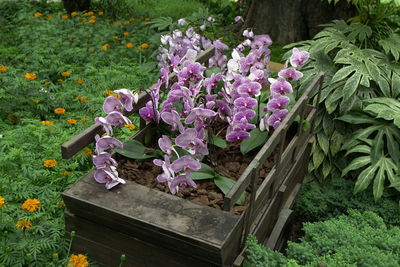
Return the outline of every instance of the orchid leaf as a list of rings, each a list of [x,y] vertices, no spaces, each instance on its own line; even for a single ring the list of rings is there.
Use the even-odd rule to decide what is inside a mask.
[[[222,138],[218,136],[213,135],[211,138],[211,142],[210,143],[214,145],[223,149],[227,147],[227,142]]]
[[[122,149],[117,148],[115,150],[117,153],[129,158],[134,159],[139,159],[139,160],[143,159],[147,159],[154,158],[158,157],[158,154],[154,152],[148,153],[145,152],[151,149],[144,146],[143,144],[136,140],[130,140],[126,142],[125,142]]]
[[[196,180],[211,179],[215,178],[217,175],[213,169],[209,166],[207,164],[201,163],[201,169],[197,171],[191,171],[189,175],[189,178],[193,179],[191,180]]]
[[[217,176],[214,180],[215,183],[220,190],[226,195],[236,182],[232,179],[222,176]],[[246,192],[244,192],[240,197],[236,204],[240,205],[244,205],[246,198]]]
[[[268,131],[262,131],[258,128],[254,128],[250,133],[250,138],[247,139],[242,142],[240,146],[240,150],[243,155],[244,155],[253,150],[263,145],[266,141],[268,139],[269,133]]]

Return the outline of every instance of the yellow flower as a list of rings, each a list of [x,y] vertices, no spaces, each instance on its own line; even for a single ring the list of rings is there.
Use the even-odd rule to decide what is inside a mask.
[[[54,125],[54,122],[50,121],[41,121],[40,123],[43,125]]]
[[[112,37],[114,40],[118,40],[120,38],[118,36],[114,36]]]
[[[55,160],[46,160],[43,162],[43,166],[48,167],[46,168],[51,168],[56,166],[57,165],[57,161]]]
[[[100,11],[101,12],[98,12],[99,17],[100,16],[104,15],[104,12]]]
[[[144,18],[144,21],[150,21],[150,18]]]
[[[79,255],[72,254],[69,260],[69,265],[67,266],[78,267],[85,267],[89,266],[89,262],[87,260],[86,256],[82,254],[77,254]]]
[[[124,21],[123,24],[123,25],[127,25],[130,24],[130,21],[126,20],[128,21]]]
[[[96,16],[91,16],[90,19],[96,19]]]
[[[131,43],[127,43],[126,46],[128,48],[133,48],[133,44]]]
[[[67,176],[71,174],[71,172],[66,171],[59,173],[63,176]]]
[[[150,46],[146,43],[144,43],[140,46],[144,49],[146,49]]]
[[[27,210],[25,211],[33,212],[38,210],[41,204],[41,202],[37,199],[27,199],[22,205],[22,209]]]
[[[93,151],[90,149],[86,147],[83,149],[83,150],[87,156],[92,156],[93,155]]]
[[[125,41],[121,41],[121,44],[125,44]]]
[[[132,22],[136,19],[133,18],[130,18],[129,21]]]
[[[66,77],[70,76],[71,73],[69,72],[63,72],[60,74],[64,77]]]
[[[94,12],[93,11],[89,11],[89,12],[84,13],[84,16],[90,16],[94,15]]]
[[[105,44],[100,48],[103,50],[107,50],[111,47],[110,46],[109,44]]]
[[[34,17],[38,18],[42,16],[42,13],[38,12],[37,11],[34,15]]]
[[[0,72],[7,72],[8,70],[7,66],[1,65],[0,66]]]
[[[67,111],[63,108],[56,108],[55,110],[54,108],[54,113],[58,115],[61,115],[65,113]]]
[[[44,81],[44,85],[47,86],[51,84],[51,82],[50,81],[46,81],[45,83]]]
[[[86,18],[82,18],[82,20],[81,20],[83,23],[87,21],[87,19]]]
[[[81,97],[79,100],[82,102],[86,102],[90,100],[90,98],[86,97]]]
[[[80,79],[79,78],[76,82],[79,84],[83,84],[84,82],[84,80]]]
[[[5,204],[5,198],[1,196],[0,197],[0,208],[3,208]]]
[[[129,32],[123,32],[124,37],[125,36],[128,36],[129,34]]]
[[[45,17],[48,19],[52,19],[54,17],[50,15],[49,15]]]
[[[63,82],[63,79],[57,79],[58,82]]]
[[[29,221],[25,219],[21,219],[23,220],[19,220],[16,225],[16,229],[20,229],[19,228],[23,231],[26,229],[24,228],[29,229],[30,229],[32,225],[33,224]]]
[[[31,80],[35,80],[37,77],[37,75],[33,73],[27,73],[24,75],[26,79]]]
[[[97,21],[95,19],[91,19],[90,18],[89,23],[93,24]]]
[[[38,99],[32,99],[32,102],[36,104],[40,103],[40,100]]]
[[[57,205],[58,208],[62,208],[66,206],[65,205],[64,201],[60,201]]]
[[[118,21],[117,21],[112,24],[116,25],[122,25],[122,23]]]
[[[124,127],[129,129],[133,131],[134,129],[135,131],[136,126],[133,124],[127,124],[125,125],[124,126]]]
[[[75,119],[69,119],[67,120],[68,124],[75,125],[77,122],[77,120]]]
[[[72,12],[71,15],[73,17],[77,16],[78,14],[78,12]]]
[[[68,15],[64,15],[63,14],[62,19],[68,19],[70,17]]]

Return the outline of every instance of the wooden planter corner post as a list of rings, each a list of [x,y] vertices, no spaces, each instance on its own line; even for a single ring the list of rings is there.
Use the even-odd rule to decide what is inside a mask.
[[[88,254],[90,258],[105,266],[118,266],[121,253],[126,255],[126,266],[229,266],[240,263],[243,258],[244,241],[248,233],[254,234],[261,242],[270,236],[277,240],[277,234],[271,230],[283,228],[275,226],[281,211],[290,207],[297,193],[305,173],[305,164],[309,158],[312,127],[304,131],[301,126],[304,119],[312,124],[316,114],[316,108],[308,105],[308,101],[318,87],[323,75],[319,74],[294,106],[281,125],[272,135],[224,198],[224,211],[196,204],[184,199],[128,181],[123,185],[108,191],[94,180],[92,170],[62,194],[67,210],[65,214],[66,232],[77,231],[72,246],[72,252]],[[88,144],[94,141],[94,136],[103,132],[99,126],[94,125],[62,146],[63,157],[68,158]],[[248,185],[252,186],[251,202],[243,214],[237,215],[229,212]],[[258,170],[276,148],[280,151],[275,165],[257,189]],[[301,117],[297,132],[292,138],[285,140],[285,134],[297,116]],[[210,48],[198,57],[198,61],[205,62],[214,52],[214,48]],[[147,95],[141,94],[139,103],[133,112],[135,112],[149,100]],[[142,139],[147,128],[139,131],[133,138]]]

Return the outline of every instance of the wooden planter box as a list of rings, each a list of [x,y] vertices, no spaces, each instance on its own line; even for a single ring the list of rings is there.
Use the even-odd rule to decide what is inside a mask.
[[[104,266],[118,266],[121,254],[126,254],[126,262],[124,266],[228,266],[240,264],[243,259],[244,240],[250,232],[262,241],[273,235],[273,243],[277,242],[283,227],[276,225],[281,211],[291,207],[306,171],[309,158],[312,126],[316,113],[316,109],[308,105],[308,101],[322,81],[322,73],[315,79],[287,116],[281,126],[274,132],[224,199],[224,211],[196,204],[184,199],[128,181],[125,185],[119,186],[109,191],[94,180],[92,170],[62,194],[67,210],[65,214],[66,232],[77,231],[72,244],[72,252],[88,254],[89,258]],[[75,154],[77,149],[86,145],[88,135],[93,143],[93,134],[102,130],[95,125],[64,145],[62,151],[65,158]],[[230,212],[235,202],[248,186],[252,187],[251,201],[244,213],[239,216]],[[259,169],[275,149],[279,150],[275,165],[259,187],[257,185]],[[301,119],[295,135],[287,141],[286,133],[298,115]],[[207,50],[198,60],[203,62],[214,52]],[[311,127],[304,131],[301,127],[303,120],[310,121]],[[134,137],[138,139],[143,137],[143,129]],[[278,225],[284,225],[282,215]]]

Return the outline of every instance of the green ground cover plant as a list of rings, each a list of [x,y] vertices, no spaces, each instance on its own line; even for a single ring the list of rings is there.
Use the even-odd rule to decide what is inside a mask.
[[[249,247],[247,251],[250,266],[346,266],[400,266],[399,256],[400,250],[400,228],[397,226],[387,226],[381,217],[371,211],[359,212],[354,210],[349,212],[349,215],[342,215],[322,222],[310,223],[306,223],[304,227],[305,234],[300,243],[295,243],[289,242],[285,255],[264,248],[258,245],[254,237],[249,237],[248,242]]]

